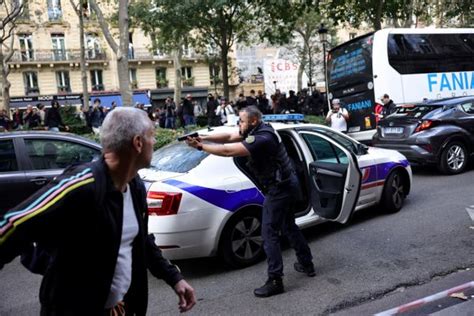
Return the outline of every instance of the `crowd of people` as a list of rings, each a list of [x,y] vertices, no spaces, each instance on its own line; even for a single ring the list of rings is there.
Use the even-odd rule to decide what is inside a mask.
[[[266,93],[259,89],[256,94],[255,90],[250,90],[249,96],[241,92],[236,100],[229,100],[225,97],[209,93],[205,107],[195,100],[191,94],[187,94],[178,106],[169,96],[165,101],[164,105],[158,107],[150,113],[150,118],[155,121],[160,127],[174,129],[179,126],[184,127],[190,125],[195,125],[198,116],[206,116],[208,126],[217,126],[225,124],[237,118],[239,111],[248,106],[255,106],[264,114],[274,114],[295,112],[299,113],[315,115],[324,115],[325,111],[323,94],[316,90],[312,92],[304,89],[297,93],[291,90],[289,92],[289,96],[277,89],[275,93],[268,98]]]
[[[52,131],[59,131],[59,128],[63,128],[64,130],[68,130],[68,126],[64,124],[61,114],[59,110],[60,106],[57,101],[53,100],[49,109],[46,109],[43,104],[38,104],[35,106],[29,104],[25,110],[21,110],[17,108],[14,111],[11,118],[8,115],[7,111],[4,109],[0,110],[0,130],[7,131],[11,130],[34,129],[44,129]]]
[[[191,94],[187,94],[178,106],[171,97],[166,98],[164,105],[156,107],[147,108],[141,103],[134,104],[136,108],[146,111],[150,119],[160,128],[174,129],[191,125],[196,125],[198,116],[206,116],[208,126],[220,126],[229,122],[234,123],[237,119],[239,111],[248,106],[256,106],[262,114],[300,113],[325,117],[327,124],[339,131],[347,132],[347,124],[349,120],[349,114],[339,99],[332,99],[332,109],[327,109],[324,95],[317,90],[311,91],[304,89],[296,93],[291,89],[288,96],[278,89],[269,97],[261,90],[250,90],[249,95],[240,94],[236,100],[229,100],[223,97],[209,93],[205,107],[195,100]],[[25,111],[16,108],[10,119],[5,110],[0,110],[0,130],[43,129],[54,131],[61,129],[68,130],[68,126],[64,125],[59,109],[59,103],[53,100],[49,109],[42,104],[28,105]],[[109,112],[114,110],[117,106],[115,101],[108,106],[102,106],[100,98],[96,98],[88,110],[82,112],[81,117],[85,123],[95,134],[99,134],[102,123]],[[395,104],[386,93],[380,98],[381,104],[376,104],[375,111],[376,121],[394,112]]]

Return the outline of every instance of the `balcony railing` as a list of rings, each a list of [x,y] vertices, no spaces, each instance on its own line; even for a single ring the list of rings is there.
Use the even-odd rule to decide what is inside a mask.
[[[133,48],[135,49],[129,49],[129,55],[128,53],[129,60],[168,60],[172,58],[172,56],[158,52],[154,52],[147,49],[139,49]],[[190,52],[187,54],[182,56],[183,59],[192,58],[196,58],[203,57],[194,52]]]
[[[13,63],[26,62],[70,62],[79,62],[81,53],[80,49],[54,49],[50,50],[16,50],[14,54],[9,62]],[[105,52],[90,49],[85,51],[85,55],[86,61],[103,61],[108,59]]]

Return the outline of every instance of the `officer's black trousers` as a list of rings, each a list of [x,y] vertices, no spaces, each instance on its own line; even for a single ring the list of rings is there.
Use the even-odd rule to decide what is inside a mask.
[[[295,222],[293,210],[290,206],[294,203],[295,193],[291,186],[281,187],[274,186],[270,188],[268,192],[265,196],[265,200],[263,204],[262,225],[262,235],[264,243],[264,249],[267,256],[268,268],[268,274],[269,278],[278,278],[283,276],[283,264],[280,245],[280,235],[287,237],[292,248],[295,249],[298,262],[306,266],[312,264],[312,254],[304,237]]]

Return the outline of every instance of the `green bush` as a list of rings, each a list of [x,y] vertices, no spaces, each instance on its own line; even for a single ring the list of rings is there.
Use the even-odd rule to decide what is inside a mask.
[[[325,120],[323,116],[307,115],[305,115],[305,121],[309,122],[307,123],[319,124],[326,125]]]

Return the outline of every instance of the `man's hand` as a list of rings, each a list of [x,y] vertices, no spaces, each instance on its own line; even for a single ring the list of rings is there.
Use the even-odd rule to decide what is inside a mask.
[[[188,137],[186,140],[187,145],[194,148],[198,148],[201,144],[201,138],[199,137]]]
[[[179,309],[181,313],[189,311],[196,303],[195,295],[194,293],[194,289],[183,279],[174,285],[174,289],[179,298]]]

